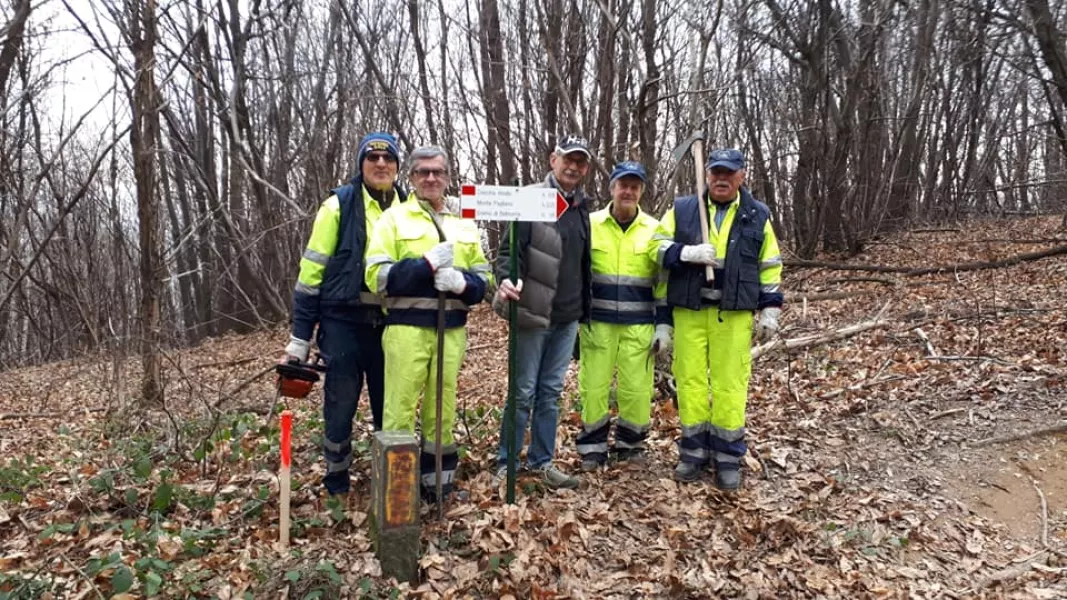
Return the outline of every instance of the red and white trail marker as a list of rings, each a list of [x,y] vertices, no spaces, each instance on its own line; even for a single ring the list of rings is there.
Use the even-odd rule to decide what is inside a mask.
[[[521,221],[554,222],[568,209],[569,203],[553,188],[546,188],[465,184],[461,186],[460,206],[461,217],[482,221]]]
[[[291,448],[292,414],[290,410],[281,411],[280,420],[281,429],[280,436],[280,445],[281,465],[279,474],[280,488],[280,502],[279,545],[282,552],[289,547],[290,521],[291,469]]]

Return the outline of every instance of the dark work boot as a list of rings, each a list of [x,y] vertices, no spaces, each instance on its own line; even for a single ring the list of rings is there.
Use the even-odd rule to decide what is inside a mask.
[[[673,476],[676,481],[685,482],[692,482],[699,479],[703,470],[703,466],[696,463],[681,461],[675,468]]]
[[[734,465],[728,465],[735,468],[717,468],[715,479],[716,485],[719,490],[730,492],[737,491],[741,486],[741,470]]]

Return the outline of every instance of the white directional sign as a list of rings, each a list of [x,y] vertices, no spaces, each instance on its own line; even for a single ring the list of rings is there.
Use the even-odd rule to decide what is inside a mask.
[[[462,185],[460,200],[462,217],[476,220],[491,221],[526,221],[555,222],[569,208],[569,203],[553,188],[546,188],[480,185]]]

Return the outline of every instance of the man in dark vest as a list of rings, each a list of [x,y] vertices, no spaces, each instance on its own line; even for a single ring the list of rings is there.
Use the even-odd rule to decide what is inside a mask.
[[[356,175],[348,184],[335,188],[319,208],[307,246],[300,262],[300,271],[294,291],[291,339],[285,350],[286,356],[307,360],[312,335],[317,323],[317,346],[326,362],[323,451],[326,463],[325,488],[330,495],[345,494],[350,490],[349,469],[352,459],[351,436],[358,401],[365,378],[375,430],[381,430],[384,392],[384,361],[381,342],[384,323],[380,300],[364,284],[365,253],[369,235],[380,216],[395,201],[404,200],[396,184],[400,153],[397,141],[390,133],[376,132],[365,135],[358,148]]]
[[[714,466],[716,485],[723,490],[737,490],[741,483],[741,459],[748,450],[744,438],[745,413],[751,366],[750,345],[754,334],[757,342],[767,341],[776,332],[784,297],[780,288],[782,262],[768,207],[754,198],[744,186],[745,158],[738,149],[713,150],[706,164],[707,197],[698,200],[707,203],[709,239],[703,242],[696,195],[676,199],[673,207],[665,214],[649,247],[649,254],[669,273],[667,296],[676,332],[672,367],[677,386],[679,413],[681,423],[680,460],[673,476],[680,481],[695,481],[706,466]],[[706,265],[714,267],[714,282],[706,281]]]
[[[588,322],[591,314],[592,286],[589,200],[581,186],[591,167],[588,141],[576,135],[561,137],[550,156],[551,170],[542,182],[530,187],[554,188],[568,201],[569,207],[556,223],[523,222],[518,225],[516,249],[511,248],[506,236],[498,251],[495,273],[500,286],[493,300],[494,309],[502,316],[508,315],[508,302],[518,301],[516,375],[516,452],[521,450],[527,426],[530,430],[531,441],[527,454],[527,468],[540,476],[547,487],[571,489],[579,486],[579,479],[554,466],[560,395],[575,344],[579,324]],[[498,461],[493,478],[494,487],[499,487],[506,474],[506,465],[510,450],[506,443],[505,423],[502,418]],[[508,278],[509,257],[512,251],[519,252],[519,280],[514,285]]]

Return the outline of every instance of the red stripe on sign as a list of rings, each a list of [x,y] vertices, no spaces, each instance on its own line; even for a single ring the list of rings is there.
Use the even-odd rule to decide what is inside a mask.
[[[472,219],[476,218],[476,210],[472,208],[465,208],[461,210],[461,218],[468,219]]]
[[[287,468],[291,466],[291,442],[292,420],[292,413],[288,410],[283,410],[280,416],[281,422],[280,450],[282,467]]]
[[[476,194],[476,187],[470,184],[461,186],[461,195],[472,196]]]

